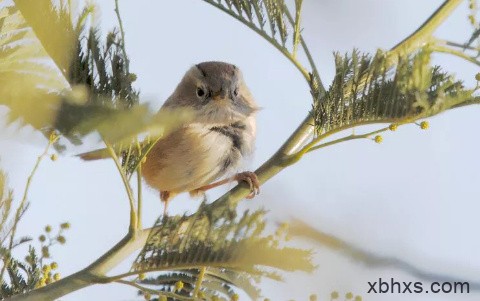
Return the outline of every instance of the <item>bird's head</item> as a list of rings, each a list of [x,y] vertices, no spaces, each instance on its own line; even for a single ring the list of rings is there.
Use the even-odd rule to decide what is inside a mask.
[[[165,108],[178,109],[184,108],[193,110],[193,122],[215,124],[229,124],[243,120],[253,114],[258,108],[243,79],[241,71],[234,65],[222,62],[204,62],[194,66],[188,70],[174,92],[169,98],[164,105]]]

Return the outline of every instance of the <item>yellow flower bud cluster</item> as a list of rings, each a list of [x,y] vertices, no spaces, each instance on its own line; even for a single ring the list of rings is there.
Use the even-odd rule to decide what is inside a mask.
[[[477,23],[476,17],[477,7],[476,0],[469,0],[469,8],[470,12],[468,16],[469,21],[472,26],[476,29],[478,29],[478,21]]]
[[[61,234],[66,230],[70,228],[70,223],[67,222],[60,224],[58,232],[56,235],[52,235],[53,227],[50,225],[46,225],[44,228],[44,233],[39,236],[38,239],[41,244],[41,255],[40,262],[44,259],[51,258],[50,247],[57,243],[62,244],[66,244],[66,238]],[[56,280],[60,279],[60,274],[57,273],[52,275],[48,275],[48,270],[46,275],[44,275],[43,280],[38,284],[42,286],[48,284],[52,282],[52,280]],[[51,268],[52,271],[57,268],[57,264],[53,261]],[[44,271],[45,273],[45,269],[48,269],[48,266],[43,266]]]
[[[185,284],[181,281],[177,281],[175,284],[175,287],[174,291],[177,292],[181,291],[183,289],[184,285]]]
[[[56,262],[52,262],[52,263],[45,265],[42,266],[42,274],[39,280],[36,285],[37,288],[42,287],[49,284],[59,280],[61,279],[60,273],[56,272],[54,274],[54,270],[58,269],[58,265]]]
[[[423,130],[425,130],[429,128],[429,122],[427,121],[422,121],[420,124],[420,128]]]
[[[383,137],[381,135],[377,135],[374,137],[374,141],[377,143],[382,143],[383,141]]]

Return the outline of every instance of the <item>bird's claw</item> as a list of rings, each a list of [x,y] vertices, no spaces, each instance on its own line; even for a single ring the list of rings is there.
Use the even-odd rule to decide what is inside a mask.
[[[243,181],[246,182],[249,186],[250,190],[250,194],[245,198],[250,199],[251,199],[260,193],[260,183],[256,174],[253,172],[245,171],[247,172],[242,172],[235,175],[235,180],[239,182],[239,183]]]

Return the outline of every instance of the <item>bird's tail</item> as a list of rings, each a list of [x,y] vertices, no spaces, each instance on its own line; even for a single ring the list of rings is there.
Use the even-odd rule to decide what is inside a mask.
[[[108,150],[105,148],[101,149],[100,149],[84,153],[76,155],[79,157],[84,160],[89,161],[103,159],[109,158],[110,156]]]

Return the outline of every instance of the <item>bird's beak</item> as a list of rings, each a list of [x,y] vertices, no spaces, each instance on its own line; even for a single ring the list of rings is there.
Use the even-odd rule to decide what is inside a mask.
[[[226,100],[226,98],[220,96],[217,96],[212,98],[215,102],[222,102]]]
[[[212,99],[217,102],[227,100],[227,93],[222,90],[218,92],[217,92],[212,95]]]

